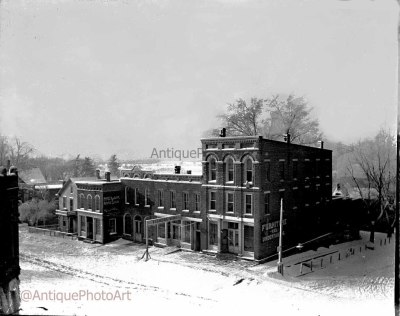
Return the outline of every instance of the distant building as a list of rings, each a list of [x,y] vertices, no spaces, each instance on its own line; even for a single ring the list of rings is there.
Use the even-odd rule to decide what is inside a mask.
[[[19,196],[20,202],[25,202],[35,197],[38,192],[35,192],[35,185],[44,185],[48,183],[39,168],[33,168],[28,170],[23,171],[21,170],[18,175],[19,179],[20,198]]]

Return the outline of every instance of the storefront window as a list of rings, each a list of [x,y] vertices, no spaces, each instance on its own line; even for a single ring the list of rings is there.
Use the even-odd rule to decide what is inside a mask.
[[[165,238],[165,224],[163,223],[161,224],[159,224],[158,227],[158,237],[161,238]]]
[[[179,221],[173,221],[172,224],[172,238],[175,239],[180,239],[180,230],[181,222]]]
[[[183,224],[183,242],[190,243],[190,234],[191,222],[189,221],[184,221]]]
[[[218,244],[218,227],[217,223],[214,223],[210,222],[209,225],[209,244],[217,246]]]
[[[244,228],[244,251],[253,252],[254,252],[254,227],[245,225]]]

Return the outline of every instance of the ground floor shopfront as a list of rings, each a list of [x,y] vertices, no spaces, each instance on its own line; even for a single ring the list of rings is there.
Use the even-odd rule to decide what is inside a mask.
[[[56,210],[56,214],[58,217],[58,224],[60,231],[67,233],[74,234],[78,233],[77,232],[77,221],[76,212],[73,212],[61,210]]]
[[[213,215],[209,214],[207,218],[207,251],[218,253],[231,253],[249,259],[254,259],[254,220],[252,219]]]
[[[168,221],[154,225],[152,231],[155,242],[161,245],[175,246],[179,246],[183,249],[197,251],[201,251],[201,226],[202,220],[201,218],[189,217],[182,216],[180,219]],[[157,218],[165,218],[167,221],[168,215],[162,214],[156,214]]]
[[[106,216],[102,213],[87,211],[77,211],[78,238],[95,242],[104,243],[117,239],[120,235],[118,227],[120,227],[119,222],[118,216]]]

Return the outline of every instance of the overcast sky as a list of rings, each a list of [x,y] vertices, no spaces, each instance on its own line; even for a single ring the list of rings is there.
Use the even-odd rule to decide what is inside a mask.
[[[0,134],[18,136],[34,145],[42,153],[56,156],[70,154],[98,156],[106,158],[115,153],[121,158],[150,157],[153,149],[197,149],[204,130],[220,126],[215,116],[237,98],[266,97],[276,93],[292,93],[306,97],[320,123],[322,130],[328,138],[346,143],[375,134],[380,127],[394,128],[397,110],[397,26],[398,8],[395,0],[355,1],[323,0],[263,1],[178,1],[81,0],[77,1],[13,1],[1,1],[0,24]]]

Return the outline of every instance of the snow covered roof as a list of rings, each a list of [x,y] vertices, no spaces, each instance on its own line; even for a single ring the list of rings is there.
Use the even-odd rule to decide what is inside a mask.
[[[18,175],[21,181],[22,181],[26,184],[32,184],[30,185],[38,184],[42,184],[46,183],[46,180],[43,175],[40,169],[38,168],[34,168],[27,170],[23,170],[19,171]]]

